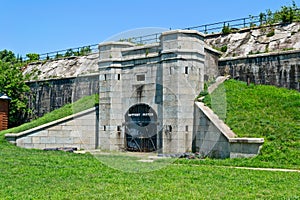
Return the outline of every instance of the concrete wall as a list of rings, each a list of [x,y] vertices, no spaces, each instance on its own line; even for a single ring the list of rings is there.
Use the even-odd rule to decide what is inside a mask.
[[[265,54],[253,55],[245,57],[227,58],[223,58],[219,60],[219,70],[221,75],[229,74],[234,78],[239,80],[246,81],[250,81],[257,84],[262,84],[273,85],[281,87],[285,87],[290,89],[294,89],[300,91],[300,53],[299,49],[294,51],[285,52],[269,53]]]
[[[140,46],[125,42],[112,42],[99,44],[100,60],[99,64],[100,76],[100,146],[105,149],[112,150],[126,149],[125,140],[126,125],[125,116],[130,107],[139,104],[147,104],[154,110],[157,115],[157,128],[159,151],[176,153],[177,152],[185,152],[191,150],[192,138],[193,116],[193,106],[195,98],[203,88],[205,74],[207,79],[215,79],[217,68],[217,57],[218,53],[212,50],[206,51],[203,39],[203,35],[196,31],[190,31],[176,30],[162,33],[160,39],[160,43],[151,44]],[[209,58],[205,66],[206,56]],[[116,130],[120,127],[121,131]]]
[[[201,102],[195,102],[194,118],[193,141],[193,152],[199,152],[203,157],[222,158],[229,158],[248,157],[252,157],[258,154],[264,142],[264,138],[238,138],[227,125],[214,114],[213,111],[206,106]]]
[[[16,134],[6,134],[5,136],[8,141],[15,144],[20,147],[27,148],[43,149],[47,148],[51,148],[72,147],[79,149],[94,149],[99,146],[97,142],[98,136],[98,106],[79,113],[70,116],[26,131]]]
[[[30,86],[30,93],[26,96],[28,96],[28,107],[32,110],[32,114],[28,116],[24,116],[24,122],[40,117],[47,113],[59,108],[68,103],[71,103],[85,96],[99,93],[99,73],[84,76],[56,79],[51,79],[40,81],[34,81],[26,83]]]

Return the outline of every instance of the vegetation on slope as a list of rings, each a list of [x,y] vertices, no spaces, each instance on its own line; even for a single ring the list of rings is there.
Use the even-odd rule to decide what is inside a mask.
[[[283,88],[278,88],[274,86],[258,85],[253,85],[247,86],[246,83],[233,80],[225,81],[226,98],[220,98],[220,95],[224,94],[223,89],[225,88],[220,86],[211,96],[206,97],[205,103],[212,107],[212,108],[221,118],[225,119],[225,123],[240,137],[263,137],[265,142],[261,151],[260,155],[252,159],[245,159],[245,165],[256,166],[261,165],[273,167],[287,167],[300,168],[300,93],[294,90],[290,90]],[[220,99],[225,99],[227,106],[225,117],[223,110],[218,108],[218,106],[213,106],[213,102]]]
[[[7,133],[18,133],[47,123],[66,117],[71,115],[85,110],[94,106],[99,102],[99,97],[96,93],[95,95],[87,96],[82,98],[75,102],[71,104],[67,104],[64,106],[49,113],[45,114],[45,115],[30,122],[23,124],[20,126],[6,130],[0,132],[4,134]]]

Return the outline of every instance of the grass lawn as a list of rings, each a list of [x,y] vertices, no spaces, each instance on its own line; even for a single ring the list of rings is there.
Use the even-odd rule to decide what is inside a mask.
[[[170,164],[160,169],[146,173],[130,173],[117,170],[107,167],[94,156],[87,154],[81,155],[69,153],[22,149],[11,145],[5,142],[2,135],[0,143],[0,199],[300,199],[300,173],[292,172],[279,172],[257,171],[241,169],[235,169],[210,165],[201,165],[197,166],[185,164],[184,165]],[[119,160],[115,158],[115,162],[124,160],[124,158]]]
[[[264,137],[265,142],[259,156],[249,159],[234,159],[216,160],[212,159],[194,160],[177,159],[171,160],[158,160],[153,163],[140,163],[137,158],[120,155],[93,155],[89,154],[79,155],[70,153],[23,149],[14,146],[5,141],[4,136],[5,132],[0,132],[0,199],[300,199],[300,173],[296,172],[260,171],[230,168],[225,166],[278,167],[300,169],[300,142],[299,138],[300,134],[300,96],[299,92],[268,86],[248,86],[244,83],[230,80],[209,97],[214,100],[210,103],[214,109],[214,103],[220,98],[222,103],[225,98],[226,111],[224,116],[224,109],[217,109],[224,118],[226,122],[239,136]],[[226,97],[221,95],[222,89],[226,91]]]

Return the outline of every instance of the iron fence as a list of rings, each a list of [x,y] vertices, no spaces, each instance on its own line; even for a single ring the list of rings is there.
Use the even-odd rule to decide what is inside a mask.
[[[196,30],[202,32],[206,34],[217,33],[221,33],[224,27],[228,27],[231,30],[239,29],[244,28],[263,25],[267,23],[266,16],[267,15],[263,16],[250,16],[246,18],[242,18],[231,20],[214,23],[191,27],[183,28],[183,30]],[[62,50],[45,53],[39,55],[39,60],[46,60],[72,56],[81,55],[86,55],[90,53],[94,53],[98,52],[98,44],[89,45]],[[124,39],[120,39],[119,41],[126,41],[134,43],[138,45],[142,45],[146,44],[159,42],[159,38],[162,32],[157,33],[128,38]],[[27,57],[23,57],[23,61],[29,60]],[[299,12],[295,12],[298,16]],[[299,11],[299,9],[294,10]]]

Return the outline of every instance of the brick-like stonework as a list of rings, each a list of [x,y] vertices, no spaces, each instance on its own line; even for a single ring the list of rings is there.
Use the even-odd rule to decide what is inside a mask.
[[[73,147],[79,149],[93,149],[97,148],[97,144],[96,140],[98,131],[98,106],[87,110],[55,121],[17,134],[6,134],[5,136],[7,140],[21,147],[28,148],[43,149],[50,148]]]

